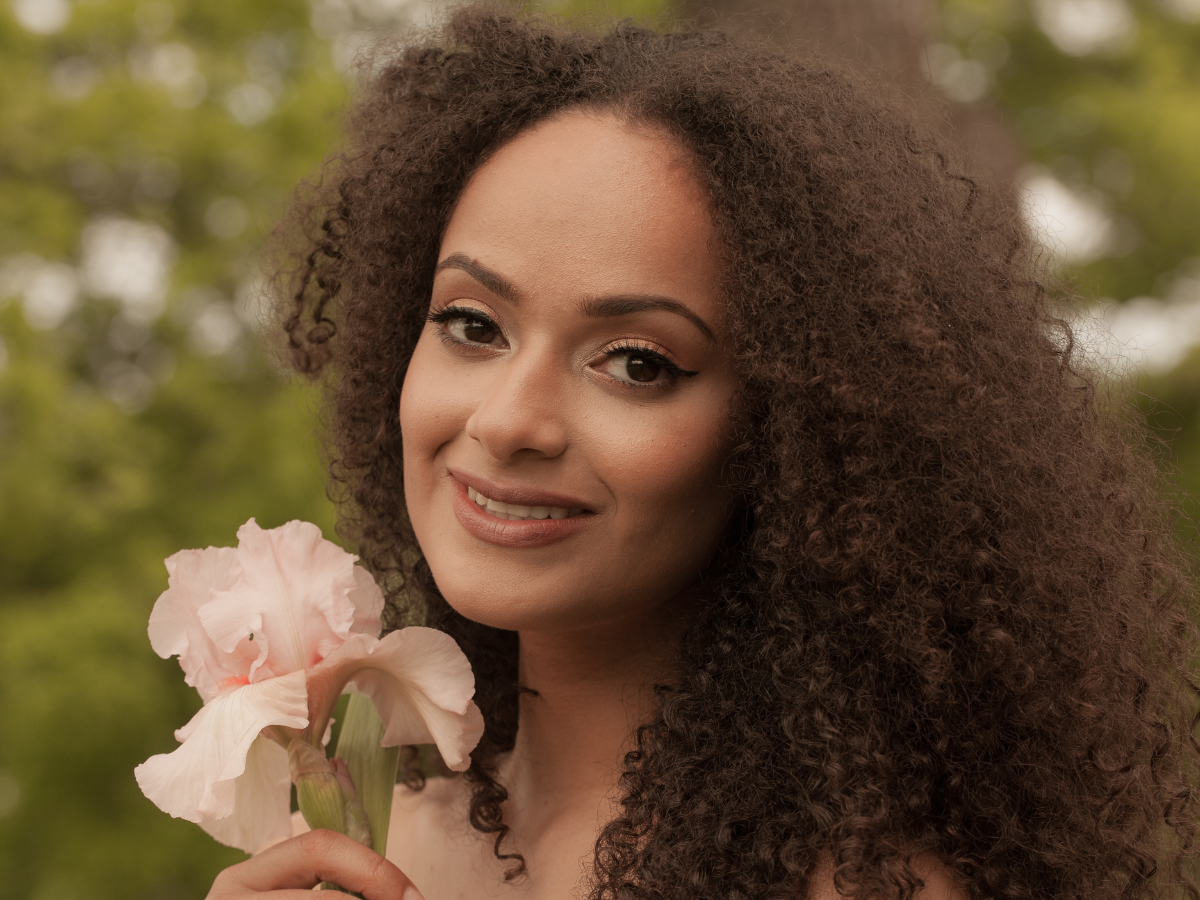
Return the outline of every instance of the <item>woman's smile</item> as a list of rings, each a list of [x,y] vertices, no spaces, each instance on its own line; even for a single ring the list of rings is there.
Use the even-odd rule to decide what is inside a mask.
[[[523,521],[551,519],[559,520],[580,515],[584,511],[579,508],[514,504],[507,504],[489,497],[468,487],[467,495],[473,501],[484,511],[495,518],[513,521]]]
[[[535,547],[561,540],[577,533],[596,518],[596,513],[586,508],[577,499],[520,486],[504,487],[477,476],[451,469],[447,474],[452,483],[454,513],[462,527],[474,537],[492,544],[509,547]]]

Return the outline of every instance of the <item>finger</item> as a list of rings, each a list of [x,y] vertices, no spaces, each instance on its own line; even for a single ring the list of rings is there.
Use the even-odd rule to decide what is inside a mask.
[[[289,888],[310,889],[322,881],[333,882],[345,889],[359,893],[369,900],[398,900],[413,886],[396,866],[347,836],[324,830],[315,830],[272,847],[252,859],[226,870],[217,878],[210,899],[242,891],[276,891]]]

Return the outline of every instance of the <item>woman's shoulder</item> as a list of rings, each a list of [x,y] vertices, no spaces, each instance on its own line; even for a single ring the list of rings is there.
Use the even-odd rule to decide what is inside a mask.
[[[403,784],[395,785],[388,835],[387,857],[395,861],[402,853],[406,855],[414,847],[428,840],[430,833],[451,834],[462,829],[462,823],[467,821],[466,811],[469,805],[469,789],[462,777],[435,777],[426,779],[420,789],[413,789]]]
[[[428,778],[422,787],[415,790],[401,784],[395,786],[389,826],[386,856],[418,884],[434,882],[439,861],[454,857],[460,865],[473,863],[486,865],[490,861],[490,844],[469,826],[470,787],[461,776]],[[925,884],[914,896],[914,900],[967,900],[968,894],[955,880],[948,867],[932,854],[924,854],[913,858],[912,865],[914,872]],[[814,871],[806,900],[846,900],[834,886],[832,857],[825,853]],[[293,815],[293,834],[301,834],[309,829],[300,814]],[[479,855],[479,848],[487,849],[486,859],[471,859]],[[477,851],[464,856],[458,854],[469,846]]]

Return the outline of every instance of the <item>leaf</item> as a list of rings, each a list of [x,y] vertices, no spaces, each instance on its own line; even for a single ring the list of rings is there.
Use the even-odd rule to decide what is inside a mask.
[[[370,822],[372,837],[372,848],[381,855],[385,855],[393,794],[398,767],[399,747],[383,748],[380,743],[384,733],[384,726],[372,702],[366,695],[356,693],[351,695],[337,746],[337,753],[346,763]]]

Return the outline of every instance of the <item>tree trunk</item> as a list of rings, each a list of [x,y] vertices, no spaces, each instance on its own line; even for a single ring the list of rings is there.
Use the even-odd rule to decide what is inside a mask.
[[[686,12],[701,24],[764,38],[783,47],[817,50],[827,56],[847,62],[871,76],[898,89],[912,113],[963,156],[967,174],[989,181],[1004,191],[1011,191],[1017,170],[1025,158],[1021,148],[996,107],[986,99],[973,104],[952,103],[939,96],[928,80],[924,63],[926,47],[937,38],[938,18],[935,0],[779,0],[770,4],[747,0],[687,0]]]

